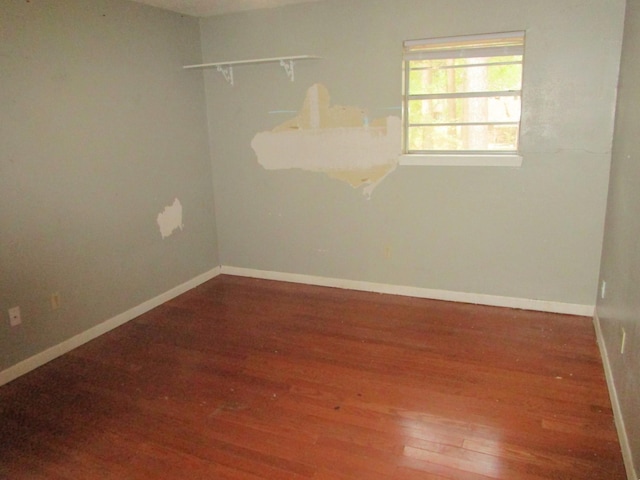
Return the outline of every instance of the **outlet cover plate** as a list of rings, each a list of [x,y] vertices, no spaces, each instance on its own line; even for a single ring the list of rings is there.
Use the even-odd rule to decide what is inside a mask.
[[[13,328],[14,327],[18,325],[21,324],[21,315],[20,308],[18,307],[13,307],[8,310],[9,314],[9,318],[10,324]]]

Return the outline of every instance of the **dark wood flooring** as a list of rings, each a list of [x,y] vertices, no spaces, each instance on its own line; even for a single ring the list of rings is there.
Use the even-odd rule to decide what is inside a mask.
[[[220,276],[111,332],[0,388],[0,477],[10,479],[303,479],[328,480],[503,479],[507,480],[574,479],[626,479],[592,322],[589,318],[461,304],[225,276]]]

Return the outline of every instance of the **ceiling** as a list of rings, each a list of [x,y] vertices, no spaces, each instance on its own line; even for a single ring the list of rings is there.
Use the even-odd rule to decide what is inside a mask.
[[[292,4],[318,1],[320,0],[133,0],[142,3],[193,16],[202,17],[256,9],[270,8]]]

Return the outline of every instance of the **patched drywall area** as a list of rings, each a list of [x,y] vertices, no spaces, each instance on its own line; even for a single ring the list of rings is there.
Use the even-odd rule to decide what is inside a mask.
[[[269,170],[276,170],[296,168],[321,173],[345,182],[355,188],[363,187],[363,194],[370,196],[374,188],[397,167],[401,148],[401,121],[399,117],[391,116],[370,121],[362,107],[331,105],[329,92],[323,84],[314,84],[308,90],[301,111],[296,117],[277,126],[272,130],[258,133],[253,139],[251,144],[260,165]]]
[[[183,208],[178,198],[175,199],[172,205],[166,206],[162,212],[157,215],[157,223],[159,227],[161,235],[163,239],[173,234],[178,229],[182,230],[184,226],[182,220]]]

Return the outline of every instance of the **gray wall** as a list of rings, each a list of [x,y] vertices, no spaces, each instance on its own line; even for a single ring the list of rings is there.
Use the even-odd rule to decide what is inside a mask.
[[[211,176],[202,79],[185,73],[180,66],[201,60],[198,20],[121,0],[57,0],[30,2],[11,0],[2,2],[0,18],[0,321],[0,371],[172,288],[218,265]],[[183,206],[183,230],[163,239],[155,219],[177,197]],[[6,309],[16,306],[22,309],[23,325],[10,329]],[[52,312],[48,296],[59,291],[62,307]]]
[[[612,160],[612,164],[602,260],[601,280],[606,282],[605,296],[597,301],[597,309],[609,364],[612,371],[616,394],[619,401],[636,470],[640,470],[640,339],[640,175],[640,63],[640,0],[629,0],[627,9]],[[625,350],[621,354],[622,330],[626,332]]]
[[[323,2],[209,18],[201,21],[203,59],[208,62],[306,54],[322,55],[323,60],[298,62],[292,84],[277,64],[236,67],[234,88],[216,71],[205,72],[221,261],[223,265],[419,287],[590,305],[595,303],[603,229],[625,1],[523,0],[328,0]],[[328,88],[334,104],[363,107],[372,118],[399,113],[401,89],[401,45],[407,39],[526,29],[525,77],[521,148],[525,160],[521,168],[440,167],[398,167],[376,187],[370,199],[347,184],[320,173],[299,169],[263,170],[249,144],[257,132],[269,130],[296,114],[276,111],[299,111],[308,88],[317,81]],[[305,151],[293,151],[303,160]]]

